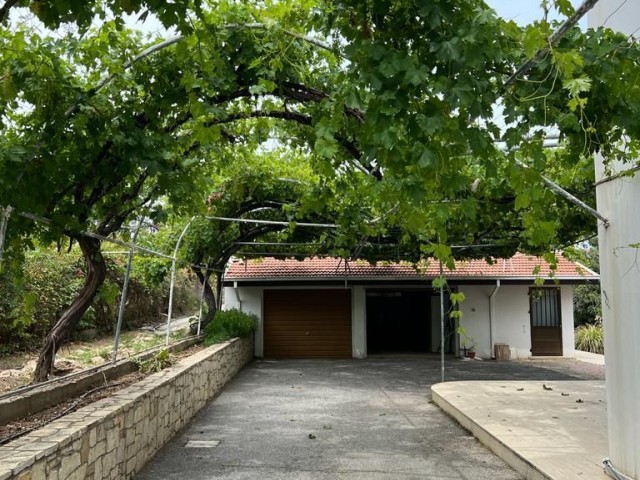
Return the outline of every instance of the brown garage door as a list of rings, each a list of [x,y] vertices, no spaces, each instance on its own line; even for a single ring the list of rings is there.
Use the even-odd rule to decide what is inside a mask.
[[[264,355],[271,358],[294,357],[352,357],[351,332],[351,290],[264,290]]]

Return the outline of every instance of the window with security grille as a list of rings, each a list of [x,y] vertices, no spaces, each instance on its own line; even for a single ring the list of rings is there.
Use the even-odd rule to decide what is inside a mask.
[[[532,327],[561,327],[560,297],[560,288],[532,288],[530,292],[531,314]]]

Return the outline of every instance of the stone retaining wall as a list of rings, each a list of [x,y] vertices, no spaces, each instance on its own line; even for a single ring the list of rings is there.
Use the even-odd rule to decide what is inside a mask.
[[[13,479],[21,480],[116,479],[132,478],[159,449],[171,438],[246,364],[253,358],[253,337],[211,347],[181,361],[177,364],[124,389],[109,397],[82,408],[0,448],[0,480]]]
[[[83,372],[59,379],[54,383],[46,383],[38,385],[21,394],[19,390],[7,398],[0,399],[0,424],[5,424],[28,415],[34,414],[82,393],[90,388],[103,384],[105,380],[111,380],[138,370],[136,362],[150,358],[161,349],[167,349],[171,352],[180,351],[188,348],[198,342],[199,338],[191,338],[172,344],[167,347],[163,345],[131,358],[121,360],[114,364],[109,363],[93,369],[91,373]]]

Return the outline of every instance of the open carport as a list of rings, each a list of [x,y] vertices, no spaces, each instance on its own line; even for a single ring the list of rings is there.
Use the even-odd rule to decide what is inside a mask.
[[[430,385],[440,380],[439,362],[425,357],[394,358],[360,360],[301,360],[261,361],[250,364],[229,384],[218,398],[203,409],[185,429],[156,456],[136,478],[141,479],[322,479],[513,479],[522,478],[430,402]],[[455,361],[447,365],[448,380],[505,379],[554,380],[576,379],[569,370],[562,372],[518,362],[501,363]]]

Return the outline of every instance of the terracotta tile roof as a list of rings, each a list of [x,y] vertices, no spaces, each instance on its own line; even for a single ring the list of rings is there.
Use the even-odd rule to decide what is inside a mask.
[[[411,263],[380,263],[376,265],[360,260],[346,262],[338,258],[325,258],[313,257],[302,260],[288,259],[278,259],[269,257],[250,261],[234,260],[229,266],[225,275],[225,281],[243,280],[322,279],[344,279],[345,275],[353,279],[403,279],[412,280],[438,277],[439,273],[439,264],[434,261],[427,262],[417,271]],[[456,270],[450,271],[445,268],[445,276],[450,278],[469,279],[532,279],[536,277],[535,270],[539,266],[539,275],[546,279],[550,277],[550,268],[543,258],[520,254],[508,259],[495,259],[492,265],[483,260],[456,261]],[[571,261],[559,254],[557,269],[553,278],[561,280],[594,280],[599,278],[598,274],[579,264]]]

